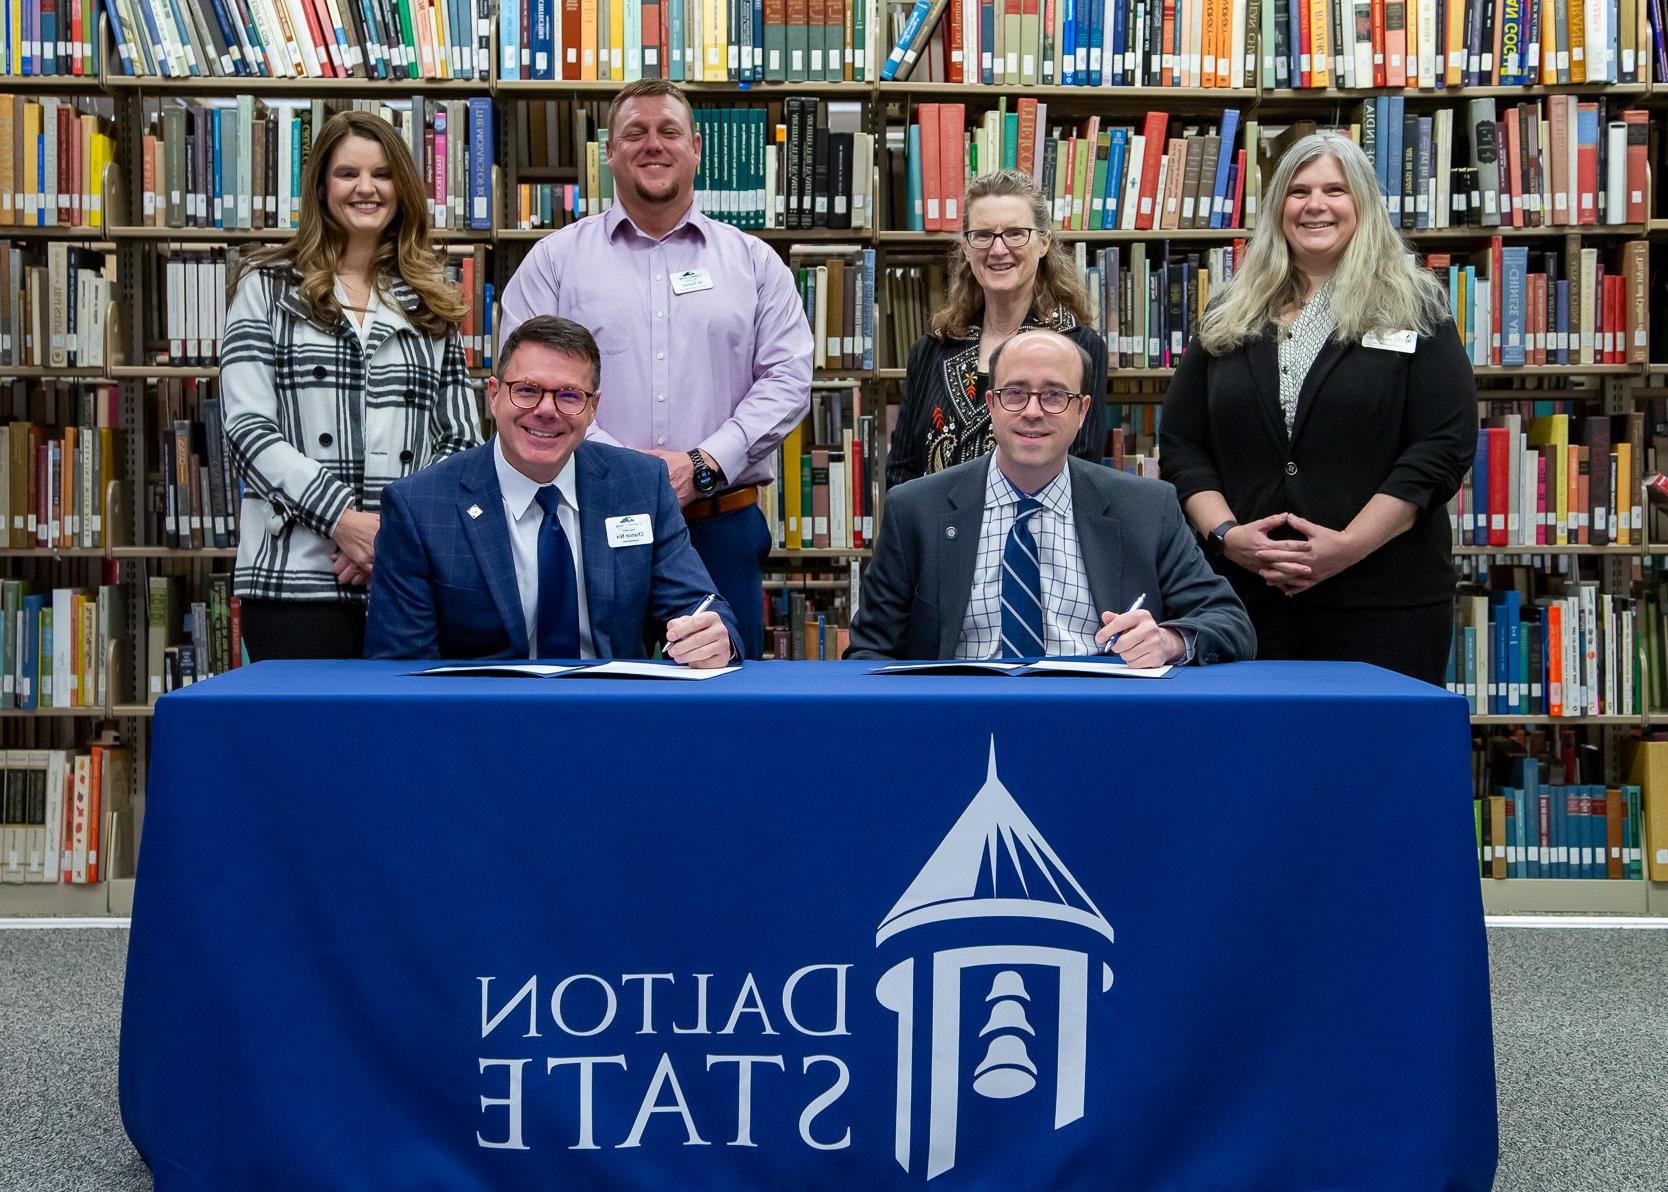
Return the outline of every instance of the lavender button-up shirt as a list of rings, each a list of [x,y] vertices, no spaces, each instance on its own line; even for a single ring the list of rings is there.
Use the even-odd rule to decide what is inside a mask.
[[[767,243],[709,218],[693,206],[661,241],[642,234],[618,204],[541,239],[518,269],[503,294],[500,341],[524,320],[542,314],[562,315],[590,329],[602,353],[602,399],[587,438],[640,450],[704,450],[718,463],[729,485],[765,483],[773,478],[773,452],[808,411],[813,352],[812,336],[790,272]],[[711,288],[674,293],[674,275],[701,269],[711,278]]]

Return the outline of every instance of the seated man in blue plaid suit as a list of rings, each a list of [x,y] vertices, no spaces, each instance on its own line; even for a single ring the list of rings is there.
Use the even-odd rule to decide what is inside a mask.
[[[665,622],[668,657],[692,667],[721,667],[740,653],[732,615],[694,550],[664,463],[650,455],[583,441],[599,400],[600,354],[591,333],[571,320],[546,316],[522,322],[502,344],[498,374],[486,384],[496,433],[491,443],[460,453],[384,489],[365,643],[366,657],[384,659],[647,658],[645,626]]]
[[[1097,654],[1105,647],[1132,666],[1233,661],[1253,656],[1256,641],[1248,616],[1231,587],[1209,567],[1169,484],[1129,475],[1067,455],[1090,404],[1104,395],[1079,392],[1090,365],[1082,349],[1062,334],[1041,329],[1024,331],[999,347],[990,360],[992,384],[988,397],[995,453],[901,485],[889,492],[873,559],[866,574],[846,656],[936,660]]]

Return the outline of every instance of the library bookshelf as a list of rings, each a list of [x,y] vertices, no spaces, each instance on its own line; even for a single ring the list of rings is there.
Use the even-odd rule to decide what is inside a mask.
[[[110,609],[103,699],[53,710],[0,707],[0,743],[7,751],[82,750],[99,741],[131,750],[132,787],[109,796],[134,831],[142,807],[156,660],[146,618],[151,580],[176,575],[190,599],[201,599],[211,574],[230,571],[233,547],[178,545],[160,532],[155,475],[165,386],[211,393],[219,378],[211,359],[179,361],[159,334],[156,278],[170,256],[212,257],[283,237],[285,228],[159,227],[144,211],[147,141],[160,105],[322,104],[325,111],[357,103],[442,105],[486,100],[491,109],[488,222],[436,231],[439,244],[486,267],[475,277],[481,378],[490,364],[491,300],[550,226],[526,226],[515,206],[521,186],[571,187],[588,203],[602,200],[585,162],[582,113],[603,110],[621,81],[505,78],[502,19],[481,4],[492,29],[489,70],[475,78],[164,77],[124,75],[106,17],[100,16],[98,69],[78,76],[0,76],[0,95],[59,101],[98,116],[115,150],[96,187],[103,219],[60,228],[0,223],[0,240],[42,257],[54,243],[105,255],[110,297],[101,311],[103,354],[96,366],[0,363],[0,391],[13,393],[9,418],[28,412],[42,386],[103,390],[100,408],[120,434],[97,545],[0,546],[0,576],[43,586],[109,587],[125,594]],[[1136,127],[1149,112],[1163,111],[1175,127],[1206,130],[1230,107],[1237,112],[1241,142],[1250,123],[1263,131],[1249,158],[1254,173],[1272,131],[1304,121],[1347,128],[1364,106],[1392,96],[1425,115],[1485,98],[1504,105],[1540,103],[1561,96],[1647,110],[1652,147],[1661,153],[1668,85],[1658,82],[1431,88],[1277,87],[1261,43],[1267,29],[1253,0],[1238,86],[1061,86],[1024,82],[981,86],[923,79],[879,80],[880,66],[911,5],[876,0],[865,7],[864,78],[792,82],[691,82],[684,85],[698,109],[765,108],[773,120],[791,98],[854,111],[857,132],[871,141],[866,174],[853,174],[852,193],[866,197],[864,227],[760,227],[752,230],[790,259],[851,250],[868,255],[872,289],[862,294],[872,342],[863,367],[832,363],[817,370],[814,391],[837,403],[853,393],[877,422],[869,473],[874,511],[881,504],[887,435],[884,412],[902,396],[903,360],[881,332],[903,313],[890,307],[881,279],[891,270],[933,270],[957,247],[954,233],[912,228],[892,163],[925,105],[955,105],[971,138],[992,112],[1006,117],[1025,99],[1047,105],[1047,124],[1073,136],[1090,121]],[[1668,397],[1668,334],[1657,333],[1645,362],[1476,366],[1485,414],[1499,403],[1554,401],[1617,416]],[[1657,275],[1668,271],[1668,208],[1653,176],[1644,220],[1574,227],[1437,227],[1405,229],[1419,253],[1482,253],[1495,233],[1536,253],[1583,245],[1606,253],[1628,241],[1646,241]],[[1482,879],[1487,910],[1668,914],[1668,882]],[[1653,570],[1668,545],[1647,535],[1627,546],[1456,547],[1461,568],[1529,558],[1533,567],[1573,568],[1621,593]],[[791,548],[779,543],[767,563],[767,595],[836,613],[850,608],[867,548]],[[131,908],[133,843],[111,855],[97,883],[0,881],[0,916],[124,914]],[[1086,268],[1106,252],[1162,246],[1165,261],[1231,248],[1247,227],[1078,228],[1057,233]],[[1172,369],[1166,359],[1114,365],[1106,394],[1109,425],[1127,426],[1133,444],[1148,436]],[[1668,713],[1570,717],[1482,714],[1472,717],[1477,734],[1556,728],[1590,733],[1614,766],[1623,737],[1668,724]],[[534,154],[535,132],[559,152]],[[566,133],[550,128],[557,116],[570,121]]]

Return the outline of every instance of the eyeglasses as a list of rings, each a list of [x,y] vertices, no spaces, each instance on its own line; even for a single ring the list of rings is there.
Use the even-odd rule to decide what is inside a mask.
[[[971,248],[980,251],[988,250],[999,235],[1009,249],[1019,249],[1028,243],[1033,233],[1040,230],[1028,227],[1016,227],[998,230],[994,229],[971,229],[962,233],[964,239]]]
[[[998,388],[992,391],[1002,408],[1010,412],[1023,412],[1029,405],[1034,396],[1044,413],[1057,414],[1066,412],[1073,400],[1087,395],[1057,388],[1049,388],[1038,391],[1011,385]]]
[[[529,381],[501,382],[508,391],[512,404],[521,409],[531,411],[537,409],[547,394],[551,396],[557,410],[563,414],[576,415],[584,412],[597,398],[597,394],[587,390],[576,388],[547,389]]]

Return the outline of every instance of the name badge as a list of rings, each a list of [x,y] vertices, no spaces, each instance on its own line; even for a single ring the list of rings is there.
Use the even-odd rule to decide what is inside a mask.
[[[702,269],[692,269],[674,273],[671,278],[672,291],[676,296],[711,289],[714,285],[709,271]]]
[[[605,518],[605,526],[608,544],[612,548],[618,548],[650,544],[654,540],[650,515],[646,513]]]
[[[1388,333],[1382,337],[1375,334],[1368,334],[1362,339],[1363,346],[1406,354],[1414,354],[1417,344],[1417,334],[1411,330],[1401,330]]]

